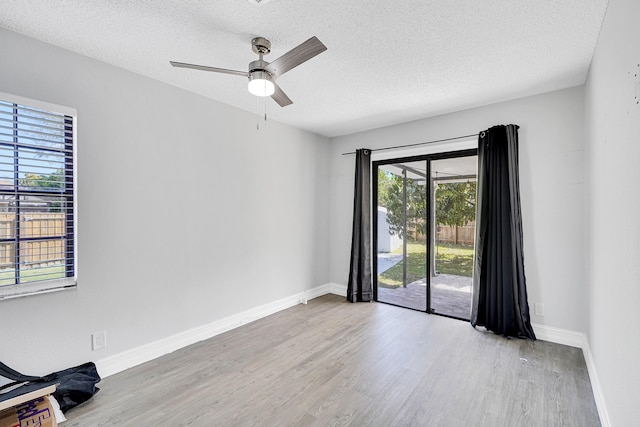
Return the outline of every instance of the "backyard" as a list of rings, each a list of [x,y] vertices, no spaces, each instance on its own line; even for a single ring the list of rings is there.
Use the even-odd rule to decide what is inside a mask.
[[[65,277],[65,267],[61,265],[54,266],[29,268],[23,268],[21,271],[21,283],[31,282],[41,280],[47,280],[63,278]],[[11,268],[4,269],[0,269],[0,286],[15,284],[15,269]]]
[[[436,257],[436,272],[439,274],[445,274],[468,277],[472,277],[473,261],[473,247],[467,246],[447,244],[438,244],[435,249]],[[426,278],[426,245],[422,242],[418,242],[412,241],[407,243],[407,284]],[[401,261],[388,269],[378,276],[378,286],[391,288],[395,288],[403,285],[403,262]],[[402,246],[391,253],[402,255]]]

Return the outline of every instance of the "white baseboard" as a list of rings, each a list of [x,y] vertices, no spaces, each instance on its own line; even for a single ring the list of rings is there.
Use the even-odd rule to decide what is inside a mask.
[[[585,361],[589,375],[592,388],[602,427],[608,427],[612,426],[606,406],[604,396],[593,357],[587,337],[584,334],[584,340],[582,348]]]
[[[275,301],[245,311],[219,320],[212,323],[188,330],[132,349],[97,361],[96,365],[101,376],[106,377],[154,359],[200,341],[205,340],[230,330],[296,305],[326,294],[332,293],[331,288],[333,284],[325,284],[315,288]]]
[[[586,338],[585,333],[569,330],[537,324],[532,324],[536,337],[541,340],[570,346],[579,348],[583,348],[583,344]]]
[[[347,296],[347,286],[331,282],[326,285],[328,288],[328,293],[329,293],[345,297]]]

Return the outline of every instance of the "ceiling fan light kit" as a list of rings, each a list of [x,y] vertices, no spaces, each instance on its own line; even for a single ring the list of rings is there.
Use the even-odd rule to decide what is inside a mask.
[[[254,71],[249,74],[248,91],[255,96],[264,97],[273,95],[275,91],[275,86],[272,78],[270,74],[264,71]]]
[[[304,42],[270,63],[263,60],[263,56],[271,52],[271,42],[263,37],[256,37],[251,40],[253,52],[259,55],[259,59],[249,63],[248,72],[239,71],[193,64],[171,61],[170,64],[175,67],[186,68],[248,77],[248,90],[252,95],[263,97],[270,96],[282,107],[292,104],[291,100],[275,82],[278,77],[301,64],[323,52],[328,48],[314,36]]]

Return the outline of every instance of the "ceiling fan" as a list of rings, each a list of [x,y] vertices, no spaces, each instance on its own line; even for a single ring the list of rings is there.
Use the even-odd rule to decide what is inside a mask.
[[[291,100],[275,82],[278,77],[301,64],[323,52],[328,49],[315,35],[270,63],[263,60],[263,56],[271,52],[271,42],[263,37],[252,38],[252,50],[259,55],[259,59],[249,63],[248,72],[220,68],[172,61],[169,63],[175,67],[185,68],[243,76],[249,78],[248,87],[249,92],[257,96],[270,96],[282,107],[292,104]]]

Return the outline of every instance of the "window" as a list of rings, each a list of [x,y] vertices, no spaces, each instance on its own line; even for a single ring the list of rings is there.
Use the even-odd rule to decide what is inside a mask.
[[[75,150],[75,110],[0,93],[0,298],[9,298],[37,293],[49,292],[75,286],[76,267],[75,256],[75,170],[74,166]]]

